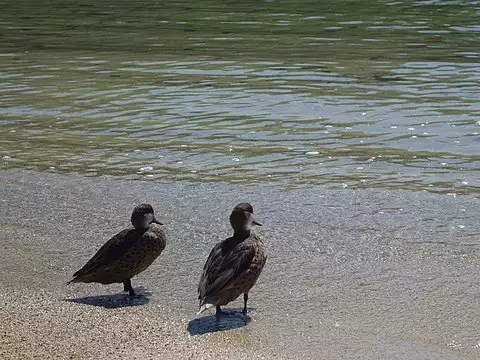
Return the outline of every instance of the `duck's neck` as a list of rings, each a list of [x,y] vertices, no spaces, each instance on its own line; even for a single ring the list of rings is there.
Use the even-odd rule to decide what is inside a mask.
[[[250,231],[249,229],[234,229],[234,233],[233,237],[238,240],[241,241],[242,241],[249,237],[251,232]]]
[[[148,229],[149,228],[139,227],[135,227],[135,230],[140,234],[141,234],[145,233]]]

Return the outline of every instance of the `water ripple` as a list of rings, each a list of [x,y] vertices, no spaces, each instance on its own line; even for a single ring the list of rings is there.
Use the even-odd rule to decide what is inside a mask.
[[[402,15],[407,3],[390,3],[377,14],[371,9],[353,7],[349,12],[320,8],[308,14],[299,10],[275,12],[270,10],[253,15],[240,5],[236,11],[201,14],[195,21],[177,9],[169,20],[154,19],[150,13],[143,13],[144,23],[128,22],[131,16],[122,5],[108,9],[127,23],[120,34],[114,31],[119,24],[92,29],[89,43],[73,27],[65,28],[71,19],[67,4],[54,19],[39,11],[36,26],[31,26],[27,16],[16,24],[3,16],[1,26],[10,44],[0,56],[0,168],[21,167],[46,171],[78,172],[93,175],[109,174],[129,178],[144,178],[156,181],[190,181],[265,182],[287,187],[310,186],[316,184],[345,188],[370,187],[397,188],[459,194],[478,193],[480,149],[479,103],[480,53],[472,50],[472,33],[478,32],[472,3],[428,1],[410,4],[411,17]],[[59,44],[56,35],[70,31],[71,42]],[[123,50],[130,35],[139,40],[131,49]],[[170,35],[162,36],[151,28],[168,30]],[[37,34],[30,38],[18,29]]]

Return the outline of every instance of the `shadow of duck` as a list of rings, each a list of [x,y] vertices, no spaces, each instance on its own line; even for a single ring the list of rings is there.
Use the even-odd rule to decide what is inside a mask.
[[[206,316],[199,318],[194,319],[189,322],[187,329],[192,336],[215,332],[232,330],[246,326],[251,320],[250,316],[243,314],[242,309],[232,309],[228,310],[224,310],[224,314],[218,319],[215,315]]]
[[[136,295],[130,296],[124,293],[113,294],[105,295],[91,296],[76,298],[67,298],[63,299],[64,301],[93,306],[102,307],[109,309],[140,306],[147,304],[150,300],[151,293],[147,292],[144,289],[140,288],[136,290]]]

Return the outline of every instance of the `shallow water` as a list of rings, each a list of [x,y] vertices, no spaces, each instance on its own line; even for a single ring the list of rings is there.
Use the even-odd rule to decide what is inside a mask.
[[[422,190],[454,194],[478,194],[480,147],[480,41],[478,21],[480,9],[477,1],[285,1],[245,2],[182,1],[117,1],[81,2],[2,1],[0,16],[1,47],[0,62],[0,167],[94,175],[110,174],[123,178],[167,182],[185,180],[197,182],[218,181],[241,183],[267,183],[289,188],[326,184],[333,188],[376,188]]]

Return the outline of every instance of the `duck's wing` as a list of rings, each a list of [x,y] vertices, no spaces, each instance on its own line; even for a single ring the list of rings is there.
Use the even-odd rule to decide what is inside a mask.
[[[94,272],[100,268],[106,268],[117,260],[128,251],[135,242],[140,238],[134,229],[125,229],[114,236],[103,245],[97,252],[81,269],[74,273],[74,278],[83,276]]]
[[[251,242],[247,241],[242,242],[236,245],[233,249],[229,250],[223,245],[230,239],[216,245],[212,250],[205,264],[198,288],[199,299],[203,299],[208,296],[217,292],[226,287],[250,266],[255,254],[255,248]]]

